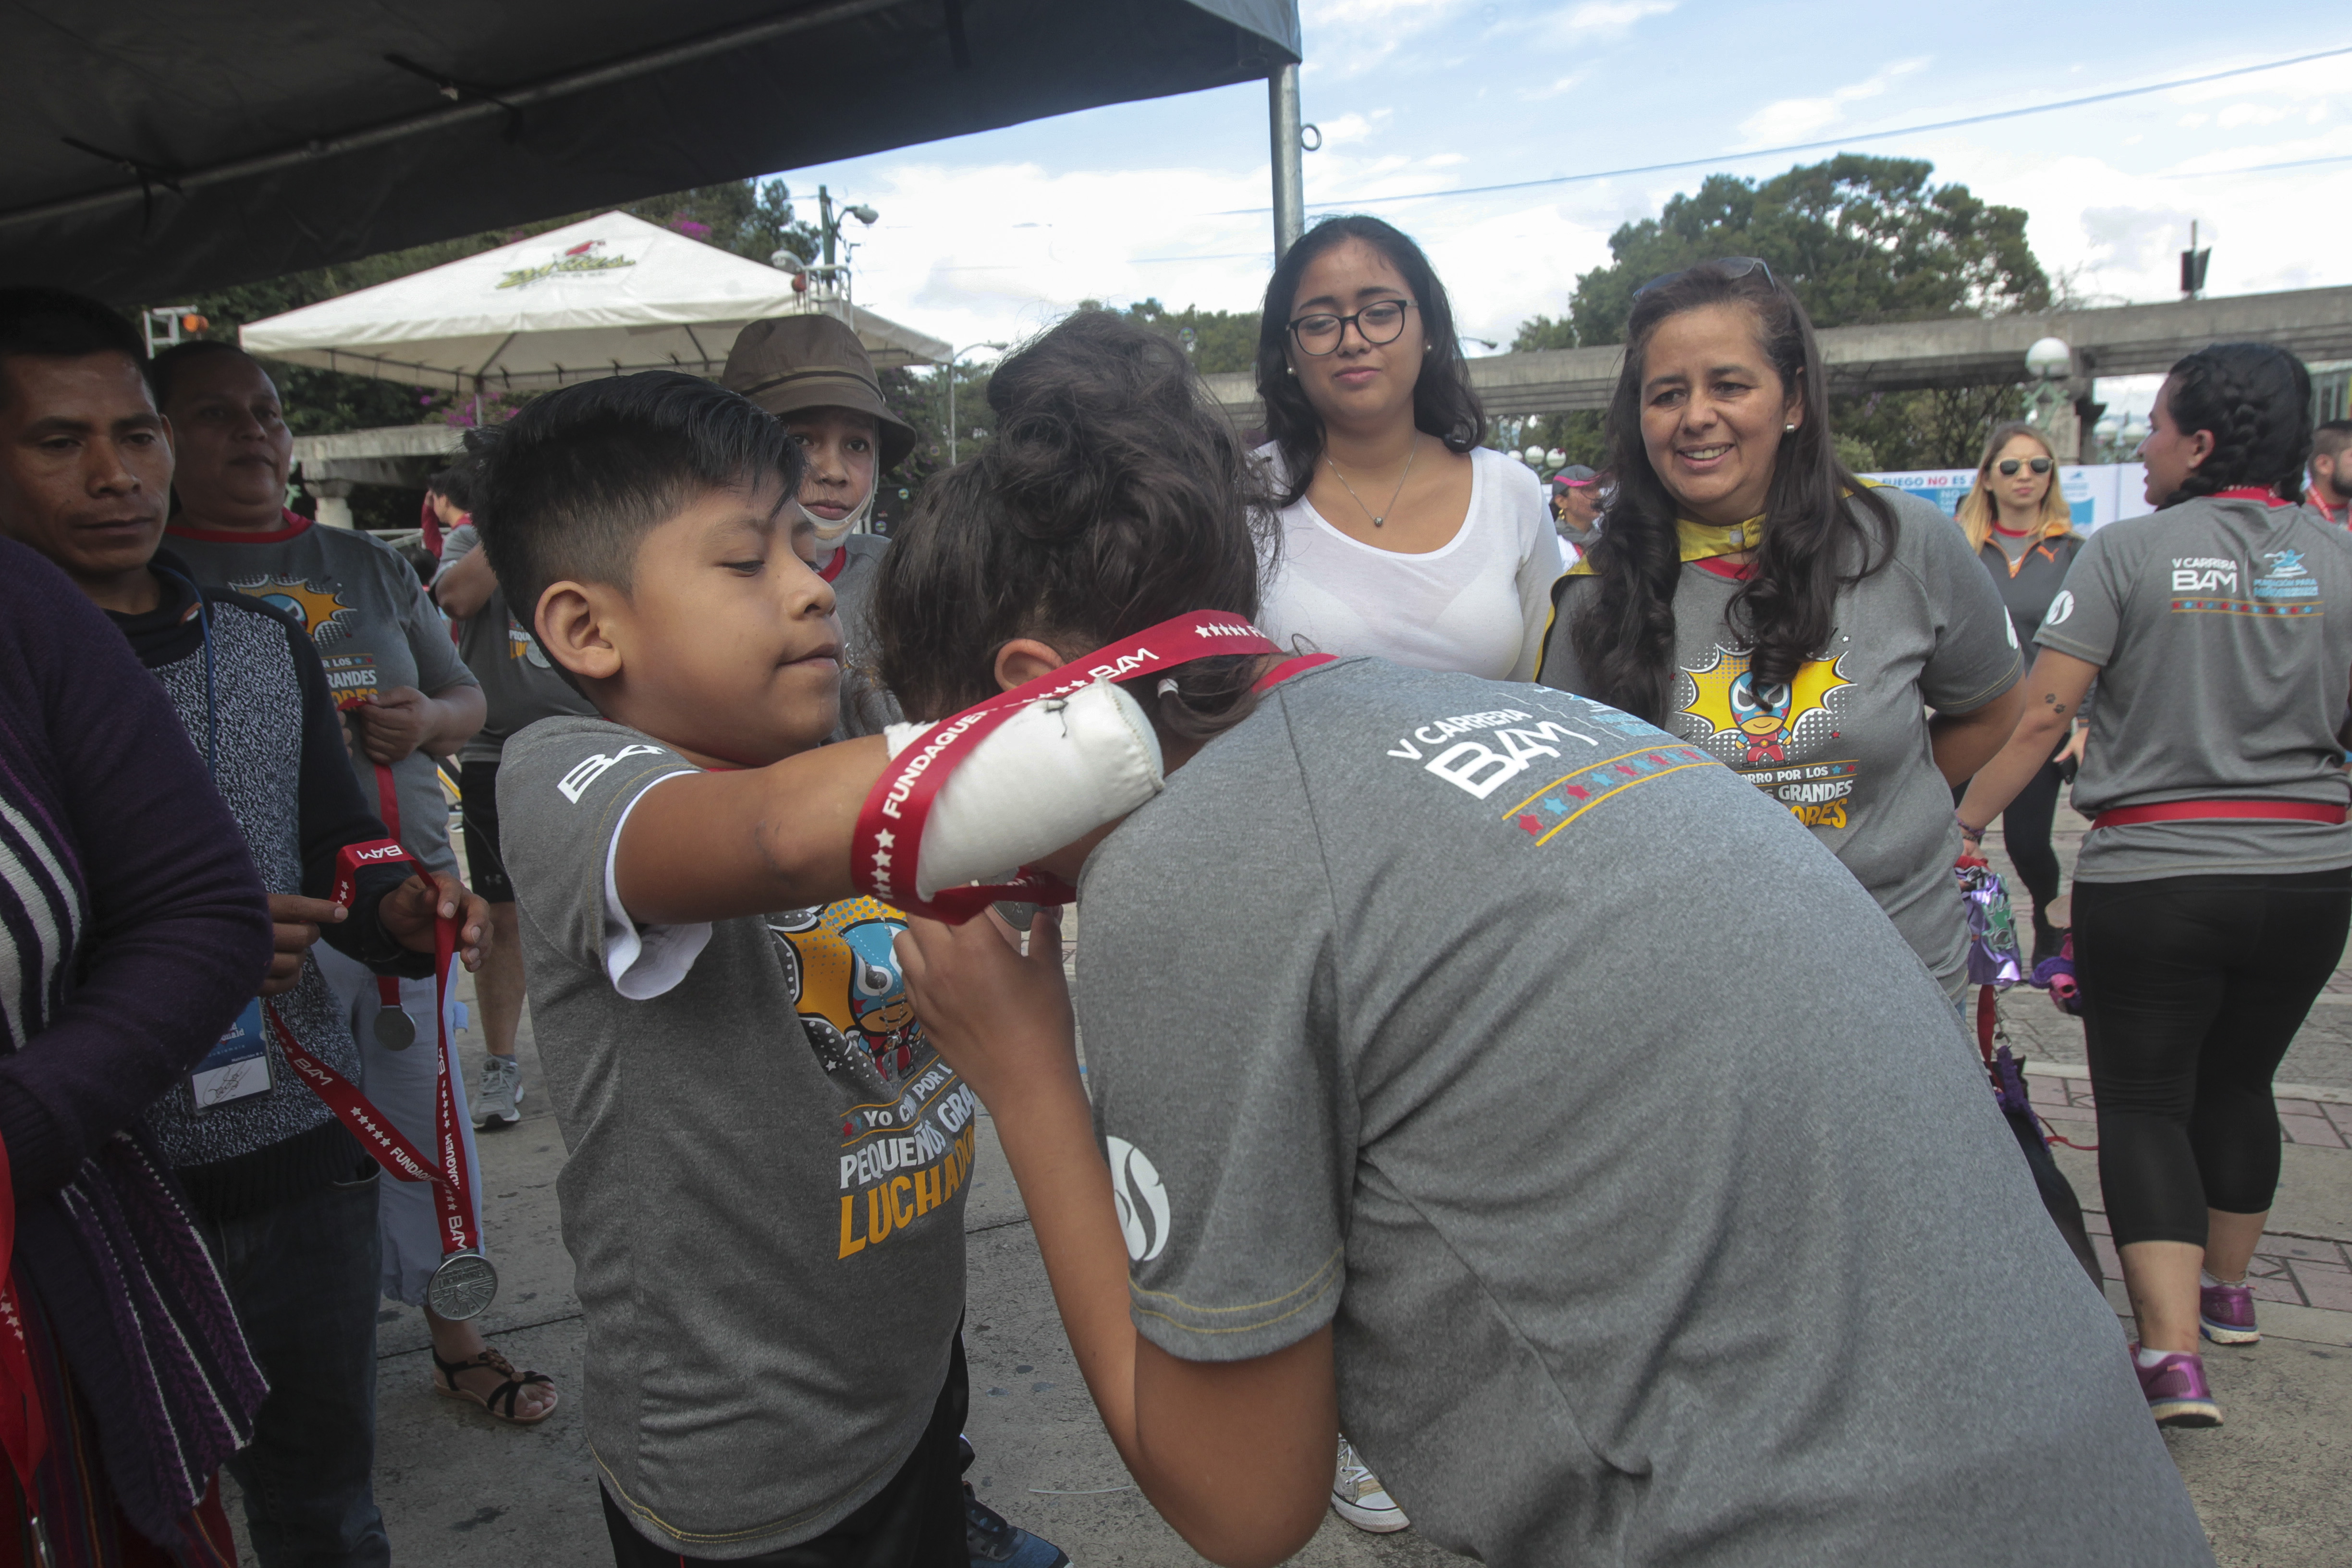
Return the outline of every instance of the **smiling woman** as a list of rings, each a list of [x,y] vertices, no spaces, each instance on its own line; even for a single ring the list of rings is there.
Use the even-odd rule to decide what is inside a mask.
[[[1957,529],[1931,505],[1864,483],[1837,462],[1827,416],[1827,380],[1804,309],[1759,259],[1741,258],[1703,264],[1648,283],[1635,294],[1625,363],[1608,416],[1618,496],[1599,542],[1560,582],[1539,681],[1612,703],[1698,743],[1794,813],[1874,894],[1949,994],[1958,997],[1966,973],[1966,920],[1950,868],[1960,848],[1948,791],[2001,747],[2016,718],[2020,650],[2001,601]]]

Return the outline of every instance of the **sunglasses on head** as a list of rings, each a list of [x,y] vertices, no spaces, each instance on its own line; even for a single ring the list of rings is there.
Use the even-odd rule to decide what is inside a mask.
[[[1702,268],[1715,268],[1726,279],[1738,279],[1760,270],[1768,285],[1774,282],[1769,265],[1761,258],[1751,257],[1729,257],[1677,269],[1654,278],[1636,289],[1632,297],[1636,302],[1649,292],[1682,279]]]
[[[2030,468],[2034,475],[2047,474],[2053,466],[2052,459],[2045,458],[2037,458],[2029,460],[2003,459],[1998,465],[1998,471],[2004,477],[2013,477],[2018,473],[2021,465]]]

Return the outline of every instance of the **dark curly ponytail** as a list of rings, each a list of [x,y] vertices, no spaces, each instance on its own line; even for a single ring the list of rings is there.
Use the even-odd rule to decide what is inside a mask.
[[[992,376],[987,398],[997,417],[995,438],[981,454],[932,480],[896,534],[878,575],[874,604],[881,677],[910,715],[938,719],[996,694],[994,656],[1008,640],[1036,637],[1072,658],[1190,611],[1220,610],[1255,618],[1259,605],[1260,536],[1276,527],[1261,473],[1173,341],[1105,311],[1074,314],[1001,363]],[[1247,716],[1255,657],[1198,659],[1173,672],[1174,689],[1150,677],[1129,687],[1167,735],[1203,740]]]
[[[1749,646],[1754,684],[1760,690],[1786,682],[1829,641],[1838,591],[1882,569],[1893,556],[1895,526],[1891,508],[1837,461],[1828,415],[1828,383],[1810,321],[1796,297],[1760,268],[1741,273],[1710,261],[1651,285],[1637,296],[1629,323],[1626,355],[1608,415],[1608,442],[1618,489],[1590,559],[1600,586],[1572,626],[1571,641],[1592,696],[1652,722],[1663,722],[1674,692],[1676,627],[1674,600],[1682,570],[1675,501],[1652,467],[1640,427],[1645,347],[1661,324],[1684,311],[1731,303],[1754,315],[1759,343],[1787,393],[1801,404],[1804,417],[1779,445],[1753,572],[1726,612]]]
[[[2167,384],[2167,409],[2174,426],[2187,436],[2205,430],[2214,437],[2213,451],[2165,500],[2166,507],[2232,488],[2256,487],[2296,503],[2304,498],[2304,476],[2313,450],[2310,378],[2305,364],[2294,354],[2264,343],[2237,342],[2210,345],[2175,363]]]

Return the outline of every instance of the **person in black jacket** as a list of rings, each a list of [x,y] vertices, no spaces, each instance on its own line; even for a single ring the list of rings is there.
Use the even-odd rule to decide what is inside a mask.
[[[2073,530],[2071,510],[2063,493],[2055,454],[2040,430],[2017,420],[1997,426],[1987,442],[1973,489],[1959,506],[1957,518],[2003,598],[2021,646],[2029,648],[2085,539]],[[2047,914],[2061,890],[2061,867],[2051,839],[2056,803],[2071,763],[2079,762],[2087,728],[2086,714],[2002,815],[2003,846],[2032,899],[2033,963],[2058,953],[2066,933]]]
[[[169,433],[148,395],[136,331],[102,305],[50,290],[9,289],[0,292],[0,530],[45,555],[108,615],[165,690],[231,811],[268,893],[277,952],[260,993],[223,1046],[145,1111],[145,1128],[179,1178],[269,1387],[249,1446],[228,1463],[243,1489],[252,1541],[262,1563],[383,1564],[391,1555],[372,1489],[377,1258],[376,1168],[315,1092],[292,1072],[261,1017],[265,1003],[309,1053],[354,1083],[361,1068],[349,1026],[309,951],[320,939],[382,974],[431,974],[436,915],[458,914],[468,967],[478,963],[488,910],[452,879],[411,876],[407,866],[362,867],[348,910],[327,900],[341,848],[390,837],[360,796],[320,655],[295,620],[259,599],[195,583],[177,558],[159,551],[172,469]],[[259,1058],[233,1048],[257,1037]]]

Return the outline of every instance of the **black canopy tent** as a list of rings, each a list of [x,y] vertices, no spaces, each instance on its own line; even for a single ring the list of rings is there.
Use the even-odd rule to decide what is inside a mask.
[[[1297,0],[317,0],[301,7],[259,0],[134,0],[99,8],[73,0],[13,0],[0,24],[0,281],[59,283],[123,302],[152,301],[541,217],[611,205],[663,192],[827,162],[1096,106],[1270,78],[1299,58]]]

